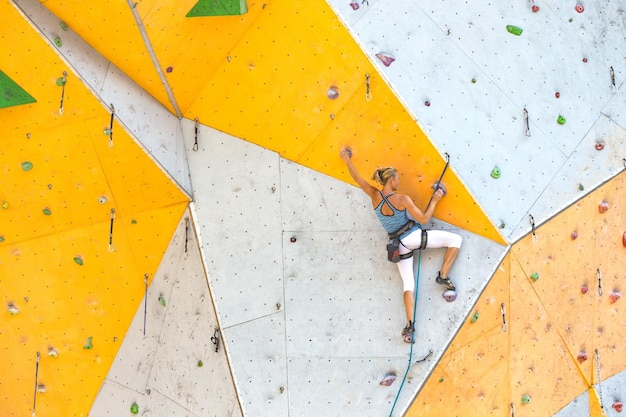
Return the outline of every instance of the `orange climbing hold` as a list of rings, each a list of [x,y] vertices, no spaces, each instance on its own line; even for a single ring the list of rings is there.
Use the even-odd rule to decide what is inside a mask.
[[[609,206],[608,202],[604,201],[602,201],[598,206],[599,213],[601,213],[602,214],[607,212],[609,208]]]
[[[613,291],[609,296],[610,303],[612,304],[619,300],[622,296],[621,292],[617,291]]]
[[[582,351],[577,355],[577,359],[579,363],[581,363],[585,362],[588,358],[588,356],[586,352]]]
[[[622,402],[618,401],[617,401],[612,404],[612,408],[616,410],[616,412],[621,413],[623,408],[623,406]]]
[[[624,247],[626,247],[626,231],[624,231],[622,238],[622,242]]]

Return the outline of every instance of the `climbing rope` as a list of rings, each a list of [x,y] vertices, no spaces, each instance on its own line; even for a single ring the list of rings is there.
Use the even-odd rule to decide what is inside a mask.
[[[396,396],[392,407],[389,416],[390,417],[392,416],[400,394],[407,377],[410,368],[412,364],[413,346],[415,341],[413,334],[413,339],[410,348],[409,358],[406,370]],[[419,250],[418,253],[417,269],[414,296],[413,315],[413,319],[412,323],[415,323],[417,301],[418,291],[418,287],[420,274],[421,256],[421,250]],[[430,356],[430,354],[426,357]]]

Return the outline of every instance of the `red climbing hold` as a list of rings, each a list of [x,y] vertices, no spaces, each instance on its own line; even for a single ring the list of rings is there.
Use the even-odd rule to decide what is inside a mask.
[[[557,99],[560,98],[560,92],[556,91],[558,92],[555,92],[555,96]]]
[[[595,145],[595,149],[599,151],[604,149],[605,144],[602,142],[597,142]]]
[[[352,2],[351,1],[350,6],[353,10],[358,10],[360,6],[359,5],[357,2]]]
[[[609,296],[610,303],[612,304],[621,299],[622,294],[618,291],[613,291]]]
[[[380,385],[387,386],[391,386],[396,379],[396,375],[394,374],[387,374],[380,383]]]
[[[578,236],[578,235],[577,231],[573,231],[571,234],[571,238],[572,240],[576,240]]]
[[[602,201],[598,206],[599,213],[602,213],[600,214],[606,213],[609,209],[609,205],[606,201]]]
[[[623,406],[622,402],[618,401],[616,401],[616,402],[612,404],[612,408],[613,408],[617,411],[615,412],[621,413],[623,408]]]
[[[623,234],[622,239],[623,246],[626,247],[626,230]]]
[[[431,105],[430,101],[426,100],[424,103],[425,106],[428,107]]]
[[[583,13],[584,11],[584,6],[582,4],[578,4],[575,6],[575,10],[579,13]]]
[[[587,293],[589,289],[587,284],[583,284],[581,287],[581,290],[580,290],[582,294],[586,294]]]
[[[538,7],[540,6],[534,5],[531,8],[532,12],[536,12],[535,13],[539,11],[540,8]]]
[[[379,53],[375,56],[387,67],[389,67],[395,60],[395,58],[387,54],[381,53]]]
[[[582,363],[588,359],[588,356],[586,352],[582,351],[577,355],[577,359],[579,363]]]
[[[582,61],[583,63],[587,63],[588,61],[588,59],[587,58],[583,58]]]

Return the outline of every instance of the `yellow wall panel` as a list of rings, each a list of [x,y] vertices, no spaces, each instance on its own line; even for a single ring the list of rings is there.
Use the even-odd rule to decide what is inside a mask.
[[[91,46],[141,86],[166,107],[173,111],[166,93],[137,26],[131,9],[127,1],[121,0],[106,0],[91,2],[87,2],[79,0],[47,0],[42,4],[63,22],[72,22],[69,27]],[[63,31],[60,27],[58,35],[63,40]],[[85,20],[84,16],[94,16]]]

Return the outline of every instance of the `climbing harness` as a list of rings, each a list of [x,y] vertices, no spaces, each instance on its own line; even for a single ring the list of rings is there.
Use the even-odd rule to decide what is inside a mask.
[[[535,242],[539,241],[538,240],[538,238],[536,234],[536,231],[534,218],[533,216],[529,214],[529,218],[531,226],[532,237],[532,241]]]
[[[602,297],[603,293],[601,283],[602,277],[601,272],[599,268],[597,268],[598,289],[598,295]]]
[[[412,364],[413,350],[414,343],[411,343],[408,364],[403,378],[399,388],[390,412],[389,417],[392,416],[399,397],[402,389],[407,377],[410,368]],[[418,292],[418,287],[420,274],[421,258],[421,250],[418,254],[415,289],[414,294],[413,317],[412,323],[415,323],[416,311]],[[416,362],[423,362],[432,354],[431,350],[424,358]]]
[[[446,163],[442,172],[437,182],[433,188],[434,188],[434,190],[427,205],[426,206],[425,211],[427,211],[432,201],[432,199],[434,195],[438,190],[440,188],[440,184],[443,177],[449,165],[450,161],[450,157],[447,151],[444,155],[446,159]]]
[[[529,120],[529,116],[528,112],[526,108],[524,108],[523,111],[524,111],[524,115],[525,121],[526,129],[525,133],[527,137],[531,137],[530,132]]]
[[[366,90],[366,101],[370,101],[372,97],[370,89],[370,77],[369,73],[367,73],[365,74]]]
[[[194,120],[195,124],[194,131],[195,129],[194,139],[193,152],[198,151],[198,135],[199,119],[196,117]]]
[[[32,416],[32,417],[36,417],[36,401],[38,385],[38,371],[40,359],[40,352],[37,352],[36,357],[36,366],[35,377],[34,396]]]
[[[108,249],[109,253],[114,251],[113,240],[113,230],[115,215],[115,208],[111,208],[110,220],[110,224],[109,243]]]
[[[147,312],[147,308],[148,288],[148,276],[147,272],[144,276],[145,295],[144,300],[144,318],[143,335],[145,338],[146,332]]]

